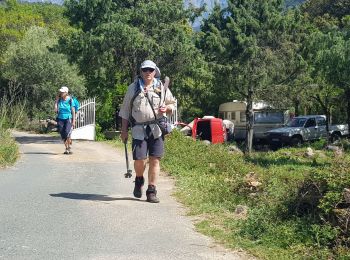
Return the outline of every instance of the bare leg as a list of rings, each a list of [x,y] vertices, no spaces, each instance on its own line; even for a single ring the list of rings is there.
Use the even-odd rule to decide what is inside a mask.
[[[146,161],[144,160],[135,160],[134,163],[134,167],[136,174],[137,177],[143,177],[143,176],[145,169],[146,165]]]
[[[148,184],[156,186],[157,180],[158,174],[159,176],[160,168],[160,158],[158,157],[150,156],[149,159],[149,163],[148,180]]]
[[[68,149],[70,149],[70,146],[72,142],[70,137],[68,137],[67,140]]]

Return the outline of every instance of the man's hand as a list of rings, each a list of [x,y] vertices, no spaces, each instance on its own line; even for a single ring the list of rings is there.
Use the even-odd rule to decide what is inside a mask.
[[[122,129],[121,134],[120,136],[123,143],[127,143],[128,137],[128,131],[127,130],[123,130]]]

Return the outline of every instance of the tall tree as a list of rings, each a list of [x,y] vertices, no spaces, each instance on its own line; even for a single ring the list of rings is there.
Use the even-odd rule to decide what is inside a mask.
[[[22,40],[26,33],[32,26],[36,26],[46,28],[51,31],[57,36],[65,37],[70,34],[70,33],[73,28],[69,26],[68,21],[63,15],[63,8],[62,6],[45,3],[22,3],[15,0],[4,0],[0,6],[0,67],[4,62],[4,56],[10,45],[16,44]],[[8,78],[3,74],[7,72],[2,69],[2,70],[0,72],[0,99],[9,90],[8,88],[9,84],[13,86],[13,82],[9,82]]]
[[[349,68],[350,64],[350,54],[349,50],[350,44],[350,35],[349,31],[350,27],[350,0],[313,0],[306,3],[302,9],[306,14],[309,19],[317,29],[311,34],[310,41],[305,46],[308,51],[308,60],[312,67],[312,73],[315,86],[318,86],[317,93],[323,93],[324,98],[321,105],[324,109],[328,114],[331,108],[337,111],[342,111],[339,100],[345,103],[348,125],[350,122],[350,87],[349,83],[350,77],[350,72]],[[329,108],[326,109],[325,103],[328,103]]]
[[[335,101],[339,101],[338,96],[342,94],[344,98],[343,100],[347,109],[347,122],[350,126],[350,51],[350,34],[347,33],[348,29],[341,31],[336,29],[325,33],[319,32],[315,35],[311,45],[316,51],[311,58],[313,60],[315,73],[318,77],[322,77],[325,85],[328,86],[328,91],[330,98],[334,100],[330,105],[340,105]]]
[[[88,81],[88,90],[90,95],[97,95],[101,101],[107,93],[117,88],[123,87],[133,81],[138,72],[139,65],[145,59],[153,59],[160,67],[163,75],[169,75],[172,81],[172,90],[179,100],[185,118],[192,116],[206,106],[209,93],[203,91],[210,82],[210,75],[207,71],[206,65],[201,54],[196,48],[193,42],[194,33],[189,23],[192,14],[189,10],[185,10],[181,0],[160,0],[150,1],[146,0],[132,1],[118,0],[114,1],[90,0],[75,1],[71,0],[66,2],[67,15],[74,26],[80,29],[69,41],[61,43],[66,49],[67,45],[72,59],[78,61],[82,70]]]
[[[66,36],[70,33],[72,29],[68,24],[68,20],[63,17],[63,7],[58,5],[37,3],[20,3],[15,0],[7,0],[4,4],[0,6],[0,64],[2,55],[6,50],[6,49],[12,42],[16,42],[22,39],[28,29],[33,26],[37,26],[49,28],[51,30],[57,35],[62,36]]]
[[[247,118],[247,152],[251,151],[253,132],[253,120],[252,101],[262,97],[261,93],[272,90],[268,86],[278,86],[277,82],[283,82],[297,74],[302,58],[294,51],[300,47],[293,43],[293,35],[288,32],[295,30],[295,19],[299,19],[298,15],[286,15],[283,6],[283,1],[277,0],[255,0],[251,1],[239,0],[230,0],[226,9],[215,8],[212,15],[204,24],[202,28],[202,33],[199,45],[214,69],[216,81],[220,83],[220,88],[222,100],[239,96],[248,103],[246,112]],[[294,67],[285,65],[294,63]]]
[[[76,66],[69,64],[65,55],[50,51],[51,48],[57,44],[57,38],[45,28],[37,27],[32,27],[26,33],[22,40],[16,43],[11,44],[4,55],[4,61],[1,67],[3,77],[8,80],[11,86],[16,85],[17,92],[11,94],[15,94],[18,100],[27,100],[29,116],[32,117],[39,114],[46,116],[53,112],[52,105],[59,88],[63,85],[69,86],[71,92],[75,93],[76,95],[83,96],[85,91],[84,82],[84,78],[80,76]],[[6,92],[6,86],[3,87]]]
[[[302,6],[302,10],[308,14],[311,18],[315,18],[321,16],[328,15],[332,17],[336,18],[340,21],[344,16],[349,15],[350,15],[350,0],[309,0]]]

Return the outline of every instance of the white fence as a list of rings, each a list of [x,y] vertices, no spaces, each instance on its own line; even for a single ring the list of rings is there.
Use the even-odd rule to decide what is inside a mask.
[[[167,119],[170,124],[175,127],[176,123],[177,125],[178,119],[178,113],[177,104],[177,100],[176,100],[174,105],[174,109],[172,115]]]
[[[81,102],[79,111],[76,114],[76,118],[74,128],[72,132],[71,138],[73,139],[90,140],[95,140],[96,133],[95,128],[95,98],[91,98]]]

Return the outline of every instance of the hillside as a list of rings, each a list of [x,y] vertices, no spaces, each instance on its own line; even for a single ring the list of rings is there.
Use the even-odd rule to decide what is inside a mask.
[[[184,0],[185,7],[186,5],[187,7],[189,3],[192,3],[193,5],[198,7],[203,5],[206,4],[208,9],[210,10],[216,4],[214,3],[218,3],[222,6],[225,6],[226,4],[226,0]],[[286,0],[286,6],[289,7],[298,5],[306,1],[307,0]],[[63,4],[63,0],[46,0],[48,1],[40,0],[23,0],[23,2],[50,2],[56,4]]]
[[[225,0],[184,0],[185,6],[188,6],[189,3],[192,3],[193,5],[198,7],[203,5],[206,4],[208,9],[212,9],[215,4],[215,3],[219,3],[221,6],[225,6],[227,1]],[[285,3],[287,7],[292,7],[301,4],[307,0],[285,0]]]
[[[291,7],[302,4],[303,3],[307,1],[305,0],[286,0],[285,2],[287,7]]]

